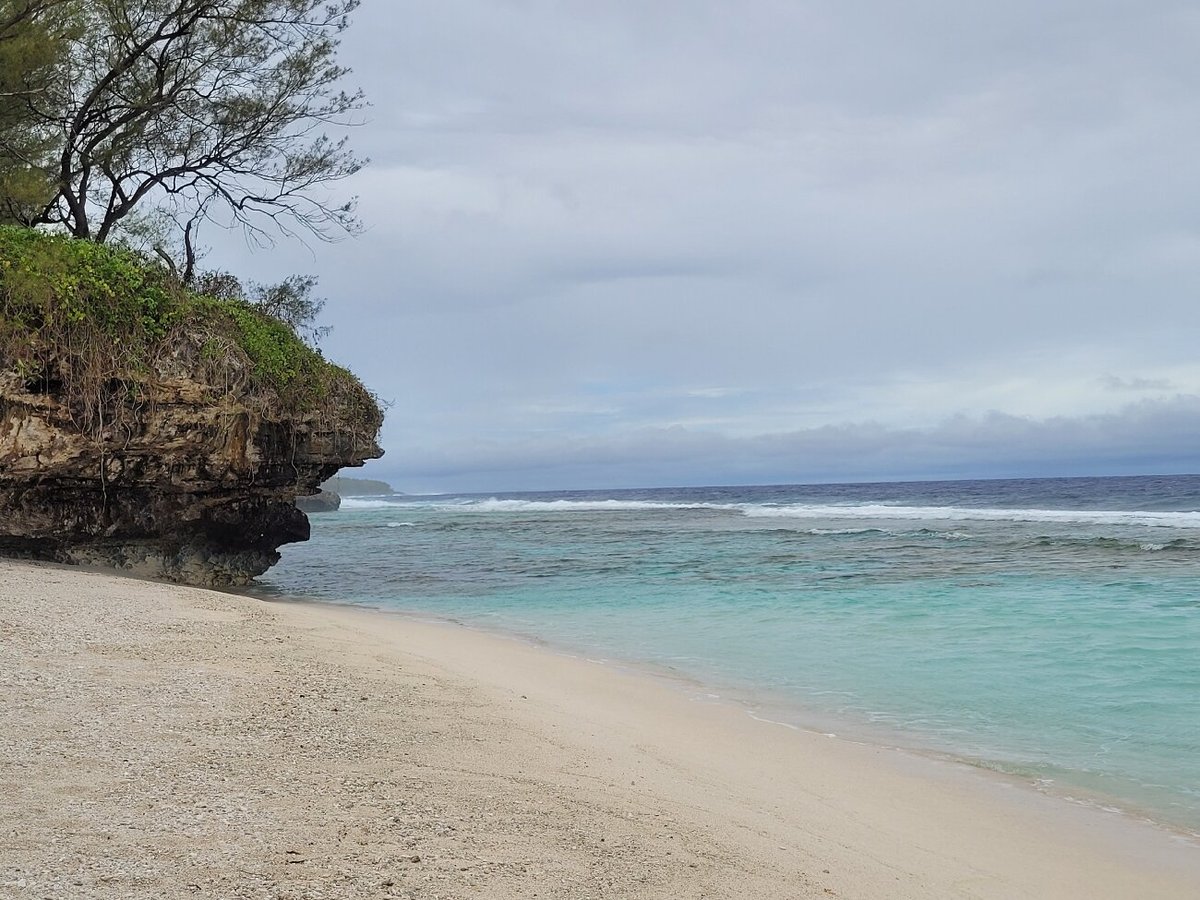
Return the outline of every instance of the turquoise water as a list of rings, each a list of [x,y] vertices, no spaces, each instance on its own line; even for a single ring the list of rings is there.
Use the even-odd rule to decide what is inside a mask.
[[[738,488],[514,495],[414,497],[350,501],[337,513],[313,516],[313,541],[285,549],[284,561],[262,581],[265,591],[434,614],[536,637],[586,653],[668,667],[710,686],[769,706],[773,718],[869,732],[906,745],[937,750],[1076,794],[1080,792],[1200,833],[1200,476]]]

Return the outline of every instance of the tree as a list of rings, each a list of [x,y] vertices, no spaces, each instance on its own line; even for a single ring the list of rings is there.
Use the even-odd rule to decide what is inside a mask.
[[[106,242],[135,220],[165,214],[178,230],[180,275],[190,281],[197,265],[196,228],[207,219],[242,226],[253,239],[269,243],[271,224],[287,235],[302,231],[326,240],[356,228],[353,202],[330,203],[327,188],[362,167],[343,139],[330,138],[324,130],[363,106],[362,96],[338,87],[347,71],[335,61],[339,41],[358,0],[2,0],[5,9],[29,9],[14,28],[27,37],[39,28],[62,47],[42,69],[38,88],[4,100],[8,116],[21,120],[24,129],[0,128],[0,170],[20,159],[51,187],[49,196],[35,208],[16,203],[23,224],[60,226],[76,237]],[[52,143],[31,159],[17,132]]]
[[[325,300],[313,295],[318,279],[310,275],[293,275],[276,284],[250,282],[248,291],[237,277],[227,272],[217,271],[198,272],[191,286],[196,292],[223,301],[246,300],[265,314],[288,325],[300,338],[314,348],[330,333],[331,327],[316,325],[317,320],[326,304]]]
[[[293,275],[276,284],[270,285],[253,283],[250,294],[252,302],[265,313],[285,323],[304,340],[314,347],[331,332],[330,326],[319,326],[315,324],[318,317],[325,306],[325,300],[314,296],[313,291],[317,283],[317,277],[309,275]]]
[[[62,14],[63,0],[0,0],[0,224],[19,222],[35,216],[48,204],[54,192],[44,162],[53,145],[53,136],[45,129],[28,120],[27,112],[30,99],[47,92],[55,66],[64,51],[64,38],[70,31]]]

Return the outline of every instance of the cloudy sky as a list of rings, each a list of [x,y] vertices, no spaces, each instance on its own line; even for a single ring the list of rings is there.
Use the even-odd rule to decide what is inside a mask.
[[[218,248],[227,266],[267,281],[297,271],[319,274],[334,331],[324,346],[392,404],[383,438],[387,456],[364,471],[407,491],[475,490],[1200,471],[1200,9],[1193,0],[982,0],[724,0],[365,0],[342,51],[373,103],[351,140],[373,163],[347,187],[360,196],[365,235],[330,247]]]

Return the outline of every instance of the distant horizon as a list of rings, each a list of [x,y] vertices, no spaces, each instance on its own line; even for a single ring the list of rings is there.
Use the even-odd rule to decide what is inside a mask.
[[[877,485],[1023,481],[1200,477],[1200,471],[1169,471],[1034,475],[999,475],[936,477],[887,477],[858,479],[836,478],[817,480],[803,480],[728,482],[718,481],[668,484],[614,485],[583,487],[502,488],[419,490],[407,490],[397,485],[402,479],[381,474],[358,473],[362,470],[351,469],[340,472],[334,477],[352,480],[377,481],[389,485],[395,493],[414,496],[510,494],[625,492],[649,491],[786,487],[791,486]]]

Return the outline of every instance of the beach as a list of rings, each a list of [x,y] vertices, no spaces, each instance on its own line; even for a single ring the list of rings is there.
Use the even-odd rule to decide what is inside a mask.
[[[461,626],[326,604],[264,600],[51,566],[2,561],[0,565],[0,897],[157,897],[304,898],[375,897],[886,898],[1179,898],[1200,896],[1200,845],[1156,825],[1034,792],[1020,783],[961,764],[773,724],[687,684]]]

